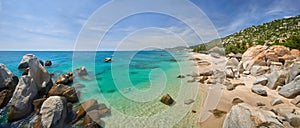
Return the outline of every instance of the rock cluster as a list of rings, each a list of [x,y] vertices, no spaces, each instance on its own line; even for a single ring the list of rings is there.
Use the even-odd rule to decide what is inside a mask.
[[[104,104],[100,104],[95,100],[91,99],[79,105],[73,109],[73,103],[78,104],[79,98],[79,93],[72,85],[74,79],[73,72],[69,72],[60,76],[52,83],[52,76],[45,68],[43,63],[33,54],[24,55],[18,67],[19,69],[24,70],[20,79],[7,69],[6,65],[0,64],[0,108],[6,107],[8,108],[7,117],[7,121],[11,123],[32,115],[32,119],[30,126],[36,128],[42,127],[46,128],[59,127],[99,127],[103,123],[100,119],[110,114],[110,109]],[[81,67],[78,71],[78,76],[87,75],[86,67]],[[46,61],[45,66],[52,66],[52,61]],[[9,101],[11,101],[9,105],[7,105]]]
[[[285,108],[279,105],[284,103],[282,99],[285,98],[295,98],[290,102],[297,107],[300,107],[300,56],[300,51],[295,49],[291,50],[289,48],[282,46],[270,46],[272,47],[258,45],[250,48],[242,55],[242,58],[237,67],[237,76],[241,75],[251,75],[257,78],[253,85],[251,91],[256,94],[262,96],[268,96],[267,89],[273,90],[277,90],[279,95],[284,97],[276,97],[272,99],[269,105],[276,106],[276,109],[269,110],[260,108],[267,105],[264,103],[258,101],[257,106],[252,106],[248,104],[244,103],[235,103],[228,114],[227,114],[223,124],[223,128],[233,128],[244,127],[248,128],[257,127],[274,127],[278,128],[291,127],[299,127],[299,121],[300,113],[295,112],[292,106],[284,106],[288,108]],[[228,66],[236,66],[236,63],[230,58],[227,63]],[[227,86],[233,84],[227,82]],[[234,68],[232,68],[232,72],[234,72]]]

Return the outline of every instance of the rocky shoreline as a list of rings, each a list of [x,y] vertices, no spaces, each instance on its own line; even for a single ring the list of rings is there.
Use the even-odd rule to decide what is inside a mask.
[[[17,69],[24,71],[20,77],[20,79],[16,76],[4,65],[0,63],[0,108],[8,108],[7,117],[7,122],[12,123],[17,122],[25,118],[30,120],[29,124],[26,124],[30,127],[38,128],[42,127],[46,128],[55,127],[81,127],[92,128],[104,126],[104,122],[100,119],[110,114],[110,109],[105,104],[101,103],[99,104],[94,98],[78,104],[80,93],[73,86],[73,80],[77,77],[86,78],[88,77],[88,73],[85,67],[81,67],[71,72],[69,72],[58,77],[57,80],[53,80],[53,75],[48,72],[44,66],[51,66],[52,62],[48,60],[44,63],[32,54],[25,54],[23,57]],[[73,107],[74,104],[78,105]]]
[[[213,116],[211,116],[204,120],[200,120],[200,127],[214,127],[233,128],[272,127],[281,128],[292,127],[300,127],[300,85],[300,51],[282,46],[264,46],[258,45],[250,48],[239,58],[233,54],[226,57],[218,57],[219,61],[223,61],[223,65],[212,60],[217,58],[216,57],[202,54],[194,53],[194,60],[199,66],[199,70],[200,86],[210,93],[211,92],[222,94],[216,106],[207,103],[202,104],[207,106],[203,106],[202,112]],[[202,62],[208,62],[208,66],[201,70],[203,67]],[[226,67],[221,70],[220,71],[218,67]],[[213,91],[220,89],[220,91]],[[214,102],[212,99],[210,102]]]

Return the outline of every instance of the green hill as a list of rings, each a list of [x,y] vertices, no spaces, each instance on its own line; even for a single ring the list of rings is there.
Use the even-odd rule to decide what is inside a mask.
[[[215,40],[207,43],[194,46],[192,46],[194,52],[204,51],[213,47],[222,45],[225,49],[226,54],[231,53],[229,52],[237,53],[241,53],[245,52],[248,48],[254,45],[282,45],[295,49],[300,49],[300,15],[289,18],[282,19],[271,21],[273,22],[266,23],[256,26],[254,26],[247,28],[235,33],[225,37],[221,39],[222,44],[217,44]]]

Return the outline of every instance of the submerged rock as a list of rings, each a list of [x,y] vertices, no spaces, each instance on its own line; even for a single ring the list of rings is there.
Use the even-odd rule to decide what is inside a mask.
[[[273,112],[262,110],[258,108],[255,108],[245,103],[241,103],[232,107],[229,113],[227,114],[225,119],[223,123],[223,127],[221,128],[246,128],[265,127],[284,128],[284,126],[275,118],[277,117]]]
[[[235,105],[240,103],[244,103],[245,102],[241,99],[239,98],[235,98],[232,100],[232,104]]]
[[[84,102],[80,105],[74,108],[74,111],[76,115],[75,119],[71,122],[74,123],[75,123],[83,117],[85,116],[86,112],[96,109],[98,109],[99,105],[98,107],[98,102],[96,100],[92,99]]]
[[[32,102],[33,100],[36,96],[38,91],[34,82],[31,76],[22,76],[20,79],[19,83],[16,88],[13,94],[13,95],[10,108],[9,108],[7,116],[8,120],[8,122],[12,122],[21,119],[27,115],[31,112],[32,112]]]
[[[64,97],[56,96],[52,96],[43,102],[40,113],[41,115],[41,121],[42,127],[48,128],[63,127],[64,127],[64,123],[67,115],[67,103],[65,98]]]
[[[161,102],[169,106],[171,106],[174,102],[173,98],[168,94],[165,94],[167,95],[162,96],[160,100]]]
[[[178,75],[177,78],[185,78],[185,76],[183,75]]]
[[[227,112],[221,110],[215,109],[213,110],[209,110],[209,112],[213,113],[213,115],[217,118],[219,118],[226,114]]]
[[[184,103],[184,104],[188,105],[193,103],[195,101],[192,99],[187,99],[189,100],[185,100]]]
[[[74,72],[78,72],[77,73],[80,77],[85,76],[89,75],[88,74],[88,73],[85,67],[83,66],[74,70],[76,71]]]

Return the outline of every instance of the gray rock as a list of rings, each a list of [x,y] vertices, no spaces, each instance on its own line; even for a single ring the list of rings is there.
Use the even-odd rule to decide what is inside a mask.
[[[13,91],[18,83],[19,79],[18,81],[18,77],[13,74],[5,65],[1,64],[0,65],[0,90],[7,89],[9,89]]]
[[[287,114],[284,115],[284,116],[291,126],[295,127],[296,128],[300,127],[300,115],[296,115],[291,113]]]
[[[239,63],[239,61],[235,58],[231,58],[227,61],[226,66],[230,66],[236,68],[238,67]]]
[[[25,55],[24,55],[18,67],[18,69],[25,69],[29,67],[29,60],[32,59],[37,59],[35,55],[31,54],[27,54]]]
[[[280,89],[279,94],[287,98],[293,98],[297,96],[298,95],[300,95],[300,76],[297,77],[291,82],[285,85]]]
[[[29,76],[31,76],[39,92],[39,94],[45,94],[49,91],[53,84],[49,73],[48,72],[39,62],[37,59],[38,58],[28,59],[28,64],[30,68],[28,75]]]
[[[34,99],[37,94],[37,89],[32,77],[30,76],[22,76],[20,79],[19,83],[16,88],[13,94],[13,96],[11,100],[11,105],[8,111],[8,121],[11,122],[18,120],[26,116],[27,115],[31,112],[32,112],[32,103]]]
[[[300,74],[300,61],[295,62],[292,66],[291,65],[290,71],[287,75],[285,82],[285,83],[289,83],[293,81],[296,77],[296,76]]]
[[[250,71],[251,73],[251,75],[255,76],[259,76],[265,74],[266,73],[271,69],[267,66],[260,66],[256,65],[252,67]]]
[[[299,94],[296,98],[291,101],[292,104],[296,105],[300,103],[300,96]]]
[[[291,107],[280,107],[278,108],[274,109],[276,110],[272,110],[277,114],[275,115],[284,116],[285,114],[294,113],[295,111],[295,109]]]
[[[267,111],[257,108],[251,106],[245,103],[241,103],[232,107],[229,113],[227,113],[226,117],[223,123],[223,127],[221,128],[246,128],[265,127],[284,128],[284,126],[275,118],[277,117],[273,112]]]
[[[41,120],[43,127],[48,128],[60,127],[64,127],[64,123],[67,115],[67,103],[65,98],[64,97],[56,96],[51,96],[46,100],[44,101],[41,107],[40,113],[41,115]]]
[[[267,92],[263,86],[259,85],[254,85],[251,89],[252,92],[262,96],[267,96],[268,95]]]
[[[268,82],[268,78],[264,77],[260,77],[262,78],[257,78],[255,82],[254,81],[253,85],[259,85],[257,84],[266,85]]]
[[[275,71],[271,73],[268,77],[268,82],[266,86],[271,89],[275,89],[279,86],[283,86],[285,84],[286,72],[282,71]]]
[[[277,98],[276,98],[271,101],[271,105],[274,106],[280,104],[284,103],[283,102],[281,99]]]
[[[194,100],[192,99],[187,99],[189,100],[185,100],[184,103],[185,104],[189,105],[190,104],[194,102]]]

